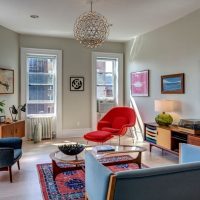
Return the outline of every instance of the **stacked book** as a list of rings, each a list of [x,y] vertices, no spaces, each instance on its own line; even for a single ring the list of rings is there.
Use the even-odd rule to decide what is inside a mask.
[[[147,125],[146,128],[146,141],[148,141],[148,142],[156,144],[157,142],[156,143],[157,139],[157,128],[155,126],[151,126]]]
[[[113,146],[109,145],[99,145],[101,146],[97,146],[93,147],[93,151],[96,153],[102,153],[106,152],[115,151],[115,148]]]

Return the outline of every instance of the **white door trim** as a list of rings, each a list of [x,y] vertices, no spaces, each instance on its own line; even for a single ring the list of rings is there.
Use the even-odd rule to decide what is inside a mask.
[[[109,58],[118,59],[118,81],[119,79],[118,86],[118,104],[119,106],[123,106],[123,54],[119,53],[114,53],[96,52],[92,52],[92,80],[91,89],[92,93],[91,98],[91,107],[92,105],[91,112],[91,120],[92,130],[94,130],[96,129],[97,121],[97,114],[96,110],[97,106],[97,103],[96,98],[97,100],[96,91],[96,59],[99,57],[105,58]]]

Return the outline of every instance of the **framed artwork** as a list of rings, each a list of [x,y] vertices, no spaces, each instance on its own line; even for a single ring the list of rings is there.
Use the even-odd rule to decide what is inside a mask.
[[[10,69],[2,68],[0,68],[0,94],[13,94],[14,92],[14,70]]]
[[[149,70],[143,70],[145,71],[132,72],[131,75],[131,95],[134,96],[149,96]]]
[[[70,77],[70,91],[84,91],[84,77]]]
[[[183,94],[185,91],[185,85],[184,87],[185,82],[184,77],[184,73],[179,73],[181,74],[174,74],[161,76],[161,93],[164,94]]]

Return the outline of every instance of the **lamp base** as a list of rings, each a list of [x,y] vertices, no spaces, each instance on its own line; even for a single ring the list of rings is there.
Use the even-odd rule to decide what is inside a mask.
[[[159,125],[164,126],[168,126],[172,124],[173,120],[172,116],[170,114],[162,113],[160,114],[158,114],[155,118],[156,123]]]

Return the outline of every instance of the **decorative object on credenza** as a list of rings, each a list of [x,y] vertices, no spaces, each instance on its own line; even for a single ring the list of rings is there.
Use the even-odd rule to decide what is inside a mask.
[[[61,152],[67,155],[75,156],[76,160],[78,159],[77,155],[83,151],[85,147],[85,146],[79,143],[75,143],[77,144],[69,144],[59,145],[58,148]]]
[[[84,46],[90,48],[95,48],[102,45],[102,44],[107,38],[109,34],[109,27],[112,26],[108,23],[106,18],[99,13],[98,13],[95,11],[93,11],[92,6],[93,0],[90,0],[91,6],[91,10],[88,12],[83,13],[76,21],[74,25],[74,35],[76,39],[77,40]]]
[[[149,70],[145,70],[143,71],[132,72],[131,74],[131,95],[134,96],[149,96]]]
[[[10,69],[2,68],[0,68],[0,94],[13,94],[14,92],[14,70]]]
[[[179,73],[181,74],[174,74],[161,76],[161,93],[164,94],[183,94],[185,91],[185,85],[184,87],[185,82],[184,77],[184,73]]]
[[[19,113],[19,111],[26,112],[26,104],[22,105],[19,105],[17,109],[13,104],[12,107],[9,107],[10,112],[12,119],[12,121],[17,121],[17,117]]]
[[[190,134],[200,134],[200,119],[180,119],[178,126],[179,130]]]
[[[168,126],[172,124],[173,120],[172,116],[171,115],[166,113],[167,112],[174,112],[176,109],[176,101],[172,100],[155,100],[155,111],[160,112],[160,114],[158,114],[155,118],[156,123],[159,125]]]
[[[84,77],[70,77],[70,91],[84,91]]]

